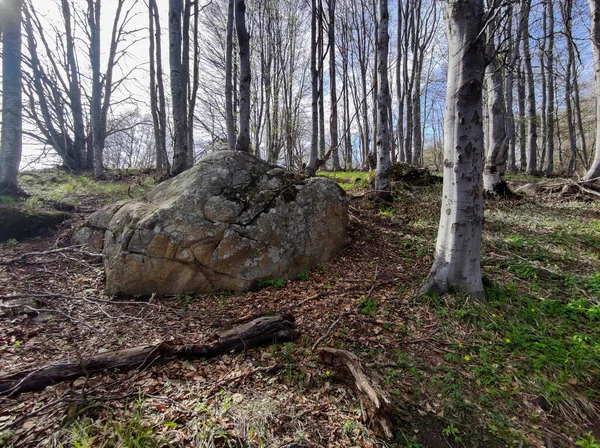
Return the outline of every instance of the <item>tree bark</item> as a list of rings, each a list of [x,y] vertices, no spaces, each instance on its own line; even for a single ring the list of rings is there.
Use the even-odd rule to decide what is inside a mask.
[[[239,133],[236,146],[236,150],[249,153],[250,151],[250,104],[251,82],[250,49],[250,36],[247,30],[245,16],[246,8],[244,0],[236,0],[235,20],[237,35],[240,52],[240,74],[239,97],[240,101],[239,116],[240,122]]]
[[[378,84],[379,88],[377,106],[378,113],[377,118],[377,127],[378,131],[377,138],[377,164],[375,182],[375,188],[379,195],[387,199],[391,198],[390,172],[391,168],[391,164],[389,147],[388,108],[390,98],[388,73],[389,33],[388,35],[389,21],[388,0],[379,0],[379,14],[380,18],[377,41],[378,67],[377,65]]]
[[[173,143],[174,149],[172,170],[174,175],[179,174],[187,169],[187,145],[188,141],[187,136],[187,115],[185,109],[185,104],[187,95],[184,89],[182,58],[182,4],[183,0],[169,0],[169,54],[172,104],[174,141]]]
[[[233,352],[239,352],[265,344],[271,344],[277,341],[292,341],[298,338],[299,332],[293,322],[282,316],[271,316],[256,319],[219,335],[221,341],[213,345],[195,345],[172,346],[166,343],[139,346],[127,349],[108,352],[82,359],[77,362],[54,363],[45,367],[31,369],[0,376],[0,395],[15,395],[21,393],[41,390],[50,385],[84,376],[90,376],[108,370],[124,371],[145,368],[152,365],[168,363],[176,359],[190,359],[209,358]]]
[[[228,6],[226,46],[225,79],[225,92],[226,114],[226,120],[228,144],[229,150],[235,150],[236,139],[235,132],[235,126],[233,110],[233,39],[234,17],[234,0],[228,0]]]
[[[103,154],[101,128],[102,92],[100,59],[101,53],[100,21],[101,13],[101,2],[98,0],[88,0],[88,17],[87,17],[90,35],[90,60],[92,72],[92,92],[90,110],[90,121],[93,161],[94,176],[101,179],[104,175]]]
[[[166,105],[163,78],[162,60],[161,29],[158,8],[155,0],[149,0],[150,68],[150,90],[151,112],[153,120],[153,127],[156,150],[156,169],[168,175],[170,172],[170,166],[166,146]]]
[[[555,113],[554,109],[555,99],[554,56],[554,0],[547,0],[548,18],[548,44],[546,58],[546,67],[548,95],[547,106],[548,106],[547,115],[547,164],[545,170],[547,174],[554,172],[554,133]]]
[[[331,104],[330,129],[330,143],[332,150],[332,171],[338,171],[341,169],[339,159],[338,115],[338,100],[336,82],[337,73],[336,72],[336,59],[335,24],[335,18],[336,0],[329,0],[329,27],[328,31],[329,53],[329,63],[330,96]]]
[[[311,53],[310,60],[311,70],[312,102],[311,111],[312,109],[312,122],[311,147],[309,163],[305,166],[305,173],[309,176],[314,176],[317,170],[318,156],[318,139],[319,135],[318,118],[318,98],[319,94],[318,89],[317,51],[317,9],[316,0],[311,0]]]
[[[5,0],[1,17],[3,37],[2,54],[2,117],[0,159],[0,194],[21,196],[25,193],[18,186],[17,178],[22,152],[22,81],[21,58],[21,42],[22,0]]]
[[[483,160],[482,87],[485,68],[484,47],[485,43],[484,22],[485,18],[483,0],[454,0],[446,3],[444,12],[449,55],[444,134],[444,178],[441,215],[436,246],[435,259],[430,273],[421,289],[422,293],[434,292],[441,294],[455,288],[479,297],[484,295],[481,272],[480,258],[483,222],[483,196],[481,191]]]
[[[594,62],[595,80],[596,112],[596,133],[595,152],[594,159],[589,170],[588,170],[583,179],[585,181],[594,181],[600,178],[600,0],[588,0],[591,18],[591,39]]]
[[[529,18],[531,6],[531,0],[523,0],[522,4],[521,17],[523,33],[522,35],[523,55],[523,60],[525,71],[527,90],[527,118],[528,123],[526,161],[526,169],[528,173],[535,173],[537,170],[537,140],[536,105],[535,88],[529,40]]]

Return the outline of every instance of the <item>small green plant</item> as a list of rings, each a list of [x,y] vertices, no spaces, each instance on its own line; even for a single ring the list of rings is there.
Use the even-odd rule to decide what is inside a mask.
[[[452,437],[455,441],[460,441],[461,439],[458,434],[459,434],[459,430],[458,429],[454,424],[450,424],[441,431],[448,437]]]
[[[600,448],[600,443],[596,440],[591,431],[586,433],[583,437],[574,444],[583,448]]]
[[[384,218],[388,218],[388,219],[393,217],[396,211],[395,208],[391,207],[387,207],[382,209],[381,209],[378,214],[379,216]]]
[[[374,299],[365,297],[360,297],[358,300],[358,307],[360,311],[364,314],[374,317],[377,313],[378,304]]]
[[[308,281],[310,276],[310,271],[307,269],[303,269],[297,276],[297,278],[301,281]]]
[[[285,287],[286,283],[286,279],[260,279],[258,283],[258,287],[260,288],[273,287],[276,289],[280,289]]]
[[[10,196],[4,196],[0,195],[0,204],[9,205],[14,205],[16,201],[14,197]]]
[[[188,291],[183,294],[180,294],[176,295],[175,299],[183,304],[183,305],[186,309],[188,307],[190,302],[191,302],[193,292],[189,291]]]
[[[317,264],[316,269],[319,273],[325,273],[327,271],[327,267],[322,264]]]

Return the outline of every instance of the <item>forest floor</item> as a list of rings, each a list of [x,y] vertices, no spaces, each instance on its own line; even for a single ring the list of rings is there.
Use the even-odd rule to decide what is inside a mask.
[[[167,297],[146,301],[112,301],[104,295],[102,260],[69,245],[70,235],[90,212],[115,199],[142,194],[155,184],[150,174],[117,174],[104,183],[58,171],[22,175],[21,184],[34,195],[24,206],[38,207],[36,197],[72,202],[78,211],[54,233],[34,239],[4,242],[0,247],[0,374],[161,341],[184,344],[209,342],[215,333],[262,315],[291,313],[302,336],[296,341],[206,360],[180,361],[130,372],[112,371],[51,386],[40,392],[0,397],[0,447],[47,447],[303,447],[530,447],[600,447],[600,345],[600,203],[576,195],[542,194],[535,197],[515,197],[487,202],[482,261],[487,297],[480,302],[462,294],[422,297],[415,293],[432,265],[442,185],[398,189],[393,204],[383,204],[368,198],[363,173],[340,173],[334,176],[349,192],[351,245],[328,263],[303,272],[294,281],[274,279],[255,292]],[[362,417],[359,401],[318,359],[314,344],[325,335],[320,345],[350,350],[379,375],[380,382],[396,401],[395,440],[379,441]],[[15,298],[28,300],[29,313],[18,314],[11,304]],[[509,179],[511,188],[532,180],[522,176]],[[534,179],[546,186],[562,182],[557,179]]]

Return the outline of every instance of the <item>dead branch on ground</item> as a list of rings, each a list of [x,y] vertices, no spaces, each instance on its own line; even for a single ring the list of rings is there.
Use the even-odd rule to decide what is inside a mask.
[[[41,390],[52,384],[94,374],[108,370],[124,371],[144,368],[151,365],[168,363],[176,359],[188,359],[209,358],[233,352],[241,352],[249,348],[281,341],[293,341],[299,337],[299,332],[289,316],[272,316],[260,318],[220,334],[221,341],[213,345],[193,345],[173,346],[163,342],[156,345],[144,345],[121,350],[108,352],[82,359],[78,362],[62,362],[0,376],[0,395],[14,395],[24,392]]]

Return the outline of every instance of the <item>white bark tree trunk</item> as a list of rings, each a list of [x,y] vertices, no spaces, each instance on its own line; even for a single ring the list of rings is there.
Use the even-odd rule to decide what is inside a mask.
[[[503,194],[507,191],[507,187],[504,177],[506,166],[508,143],[506,131],[506,110],[504,102],[503,87],[503,81],[499,63],[494,59],[488,66],[486,70],[487,74],[488,107],[489,115],[489,132],[488,139],[489,145],[486,152],[485,166],[483,174],[484,192],[488,197],[495,197]]]
[[[432,292],[443,294],[455,288],[482,298],[484,293],[480,263],[480,257],[483,221],[482,173],[483,159],[482,89],[485,68],[484,49],[485,41],[483,0],[452,0],[446,2],[444,12],[449,55],[444,134],[444,179],[441,215],[437,238],[435,259],[430,273],[420,291],[425,294]]]
[[[596,109],[596,133],[595,154],[594,159],[590,168],[582,180],[588,181],[597,180],[600,176],[600,0],[588,0],[591,18],[591,33],[592,49],[594,61],[595,79]]]

